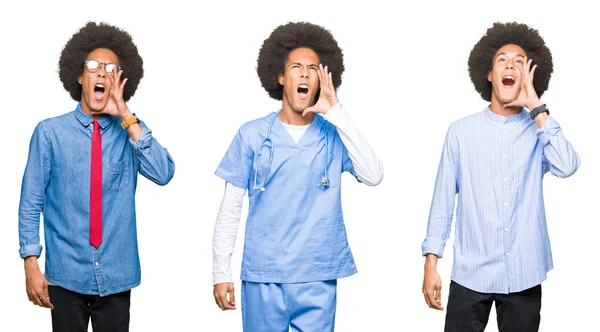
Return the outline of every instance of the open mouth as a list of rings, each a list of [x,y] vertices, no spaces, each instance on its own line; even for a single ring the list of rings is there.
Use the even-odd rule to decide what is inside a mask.
[[[302,84],[298,87],[297,91],[300,97],[301,98],[303,99],[307,97],[309,89],[307,84]]]
[[[504,77],[503,76],[502,83],[505,86],[512,87],[515,83],[515,79],[512,75],[508,75]]]
[[[103,84],[101,83],[99,83],[94,86],[94,96],[96,100],[102,100],[104,96],[105,90],[105,88]]]

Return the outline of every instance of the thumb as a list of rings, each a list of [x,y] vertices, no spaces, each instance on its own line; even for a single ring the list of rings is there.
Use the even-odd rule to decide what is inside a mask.
[[[229,288],[230,302],[231,305],[234,306],[235,306],[235,293],[233,285],[232,284]]]
[[[48,289],[48,284],[46,281],[43,286],[41,297],[42,297],[42,303],[47,307],[51,309],[54,309],[54,307],[50,300]]]
[[[306,116],[309,113],[314,112],[312,113],[316,112],[316,110],[315,106],[312,106],[307,108],[302,112],[302,116]]]

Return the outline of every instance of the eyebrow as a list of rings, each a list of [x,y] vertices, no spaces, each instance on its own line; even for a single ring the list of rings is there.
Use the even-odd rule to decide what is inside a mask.
[[[507,53],[505,52],[503,52],[498,54],[493,58],[496,58],[501,55],[507,55]],[[524,58],[525,56],[521,54],[517,53],[516,56],[518,56]]]
[[[290,66],[293,65],[303,65],[302,63],[298,62],[293,62],[289,64]],[[318,64],[313,64],[315,63],[307,65],[309,67],[318,67]]]

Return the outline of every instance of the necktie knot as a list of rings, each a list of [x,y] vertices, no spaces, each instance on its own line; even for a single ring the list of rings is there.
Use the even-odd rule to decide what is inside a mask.
[[[93,120],[94,131],[95,130],[99,130],[100,128],[99,122],[97,120]]]

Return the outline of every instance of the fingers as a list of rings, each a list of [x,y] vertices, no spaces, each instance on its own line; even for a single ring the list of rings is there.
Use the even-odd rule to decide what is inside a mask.
[[[236,310],[235,304],[234,287],[232,283],[228,283],[226,284],[219,284],[215,285],[213,294],[215,298],[215,301],[219,308],[224,311],[227,310]],[[230,301],[227,298],[228,293],[230,297]]]
[[[221,298],[218,292],[217,293],[217,288],[214,289],[213,295],[215,299],[215,301],[217,305],[220,309],[224,310],[224,308],[221,302]]]
[[[441,305],[441,296],[439,295],[441,290],[441,286],[437,288],[433,289],[430,288],[426,290],[426,294],[427,302],[430,308],[438,310],[443,310],[442,306]]]
[[[51,304],[50,299],[48,291],[48,285],[49,284],[45,283],[43,289],[42,288],[41,300],[46,308],[54,309],[54,307],[52,303]]]
[[[230,301],[229,301],[231,306],[235,309],[235,303],[236,305],[235,298],[235,294],[233,285],[232,284],[229,290]]]
[[[122,92],[124,89],[124,87],[126,83],[128,80],[128,78],[125,78],[122,82],[120,86],[120,91]]]
[[[443,310],[443,308],[441,305],[441,285],[439,285],[435,288],[434,301],[434,308],[438,309],[439,310]]]
[[[533,82],[534,74],[537,67],[537,64],[535,64],[531,69],[529,76],[530,77],[530,81]]]
[[[431,300],[430,302],[430,297],[428,296],[427,291],[424,287],[422,291],[424,296],[425,301],[430,308],[432,307]]]
[[[35,305],[46,308],[54,309],[54,307],[50,300],[50,298],[47,290],[47,286],[46,284],[45,288],[37,289],[33,289],[27,292],[29,301],[30,301]]]

